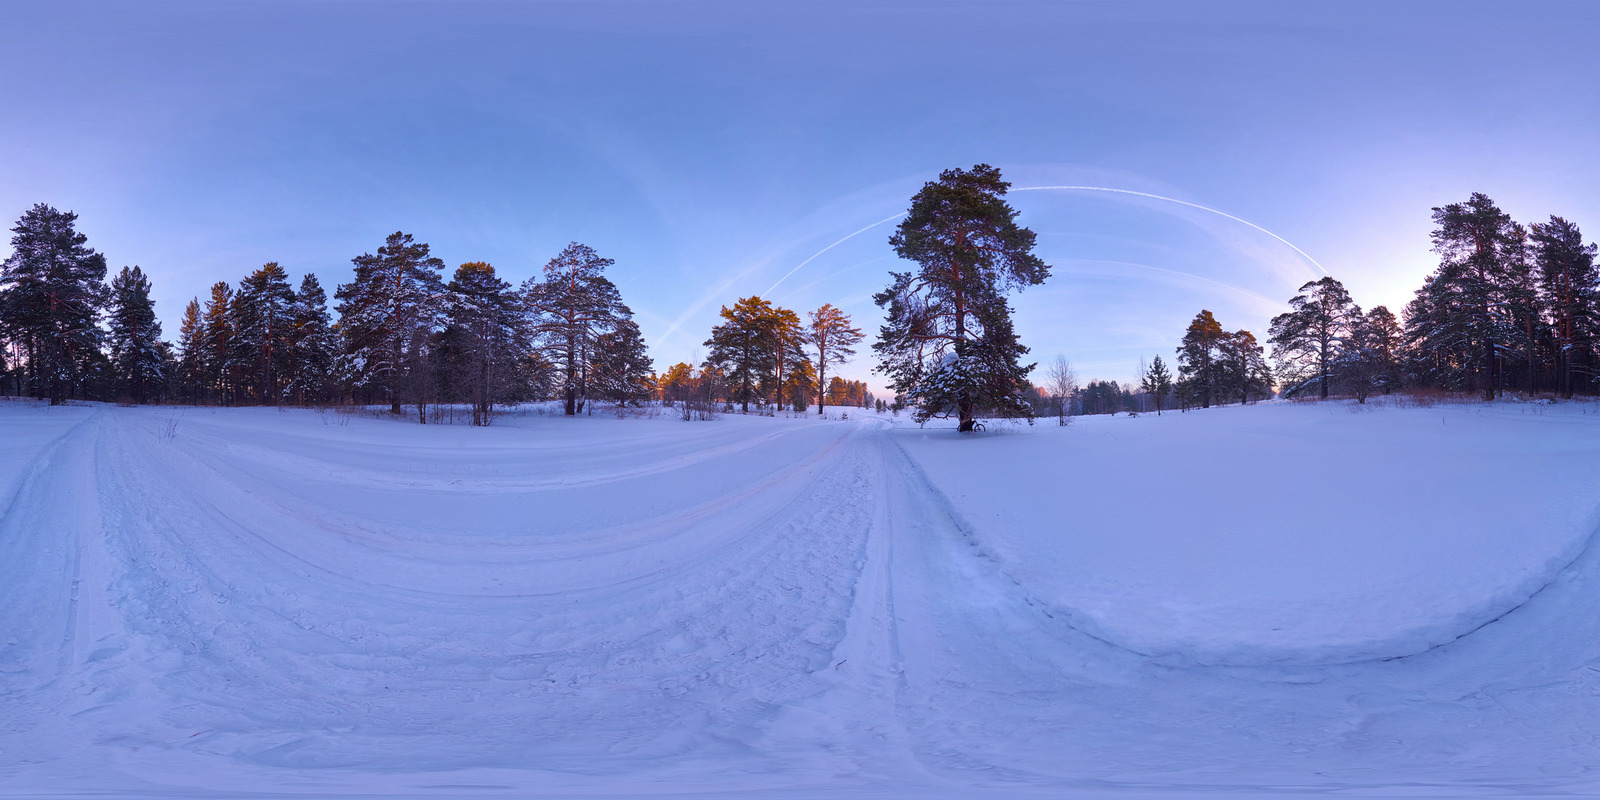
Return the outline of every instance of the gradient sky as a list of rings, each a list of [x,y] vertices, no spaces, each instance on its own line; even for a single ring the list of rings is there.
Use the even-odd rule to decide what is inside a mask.
[[[719,307],[754,292],[800,312],[831,301],[873,333],[882,318],[870,299],[898,263],[886,241],[914,191],[946,167],[996,164],[1015,187],[1088,186],[1125,190],[1035,189],[1010,196],[1054,276],[1015,298],[1019,333],[1041,363],[1063,352],[1086,378],[1130,379],[1141,356],[1170,355],[1188,320],[1204,306],[1227,327],[1264,331],[1300,283],[1327,272],[1343,280],[1361,305],[1401,308],[1436,262],[1429,252],[1430,208],[1482,190],[1525,223],[1559,214],[1600,233],[1599,2],[1068,2],[1004,3],[329,2],[85,3],[0,1],[0,215],[11,221],[37,201],[80,213],[80,228],[115,268],[138,263],[151,275],[169,339],[184,303],[220,278],[234,282],[266,260],[319,276],[329,291],[350,277],[350,257],[374,250],[396,229],[414,234],[450,265],[485,259],[518,284],[574,239],[617,261],[610,274],[635,312],[659,367],[700,354]],[[866,350],[844,373],[878,385]]]

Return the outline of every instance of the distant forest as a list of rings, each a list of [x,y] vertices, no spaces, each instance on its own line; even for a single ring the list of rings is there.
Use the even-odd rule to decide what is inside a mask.
[[[1304,284],[1269,326],[1270,363],[1252,331],[1229,331],[1207,310],[1200,310],[1180,339],[1173,373],[1159,355],[1141,366],[1137,385],[1095,380],[1083,386],[1063,358],[1030,381],[1001,290],[1044,281],[1050,268],[1031,256],[1032,232],[1015,225],[998,171],[980,164],[973,171],[951,170],[924,188],[892,243],[902,257],[940,268],[891,275],[895,283],[877,298],[891,319],[873,347],[896,395],[892,402],[873,397],[864,383],[829,375],[865,337],[846,314],[828,304],[802,315],[752,295],[722,308],[702,364],[678,363],[657,374],[633,315],[604,271],[614,263],[584,244],[570,244],[546,264],[541,275],[514,287],[483,262],[463,263],[445,280],[445,263],[409,234],[395,232],[379,249],[353,258],[355,276],[329,296],[312,273],[293,286],[278,263],[266,263],[234,284],[219,282],[186,306],[175,341],[166,340],[150,299],[150,277],[138,266],[124,267],[107,281],[107,258],[89,246],[75,215],[39,203],[11,228],[13,253],[0,267],[0,395],[148,403],[235,405],[379,404],[427,423],[431,406],[467,405],[476,424],[488,424],[497,405],[556,399],[567,414],[585,413],[596,402],[620,405],[658,402],[683,408],[684,419],[726,411],[823,410],[827,405],[916,410],[918,418],[959,414],[966,430],[975,415],[1054,416],[1199,408],[1275,397],[1355,397],[1420,389],[1474,393],[1489,401],[1506,391],[1564,396],[1600,394],[1600,284],[1594,245],[1563,217],[1523,226],[1482,195],[1434,209],[1433,249],[1441,261],[1398,317],[1383,305],[1364,311],[1332,276]],[[1007,260],[959,269],[962,250],[943,246],[987,224],[1011,248]],[[983,212],[963,221],[940,216],[940,199],[960,195]],[[951,315],[938,303],[967,296]],[[946,285],[928,276],[955,275]]]

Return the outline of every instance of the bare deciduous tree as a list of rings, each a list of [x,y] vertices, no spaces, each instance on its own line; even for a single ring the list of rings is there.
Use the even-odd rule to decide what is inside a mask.
[[[1058,417],[1058,424],[1065,427],[1068,423],[1067,411],[1071,396],[1078,390],[1078,376],[1064,355],[1058,354],[1047,370],[1045,388],[1049,392]]]

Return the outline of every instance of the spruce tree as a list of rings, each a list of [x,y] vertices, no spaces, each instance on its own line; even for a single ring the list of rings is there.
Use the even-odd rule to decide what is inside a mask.
[[[13,254],[0,266],[0,331],[20,344],[26,361],[26,379],[31,383],[33,396],[45,396],[55,405],[81,392],[82,385],[103,357],[100,350],[101,331],[97,324],[106,291],[103,281],[107,270],[105,257],[86,246],[87,237],[75,229],[76,213],[59,211],[41,202],[25,213],[11,230]]]
[[[153,392],[160,392],[166,380],[166,349],[160,340],[161,326],[156,317],[150,295],[150,283],[138,266],[123,268],[111,282],[108,325],[111,358],[119,391],[124,392],[136,403],[145,404]]]
[[[1141,389],[1152,397],[1159,417],[1160,416],[1165,398],[1172,390],[1172,375],[1158,354],[1141,376]]]
[[[364,254],[351,259],[355,267],[354,281],[339,286],[335,294],[338,303],[339,329],[357,381],[381,392],[389,401],[392,414],[402,414],[401,404],[409,398],[417,402],[419,422],[426,423],[426,389],[431,377],[425,374],[428,344],[439,324],[444,307],[445,291],[440,274],[445,262],[430,255],[428,244],[415,242],[412,235],[396,231],[375,254]]]
[[[890,378],[890,386],[916,406],[915,419],[957,416],[961,432],[972,431],[979,408],[1010,416],[1031,416],[1031,407],[1023,397],[1032,365],[1019,363],[1028,350],[1015,336],[1006,292],[1044,282],[1051,268],[1032,253],[1036,234],[1016,224],[1016,213],[1003,199],[1009,187],[995,167],[979,164],[970,171],[955,169],[943,172],[937,182],[928,182],[912,199],[910,210],[889,241],[899,256],[917,264],[915,271],[891,272],[892,284],[873,298],[888,314],[874,347],[881,361],[876,370]]]

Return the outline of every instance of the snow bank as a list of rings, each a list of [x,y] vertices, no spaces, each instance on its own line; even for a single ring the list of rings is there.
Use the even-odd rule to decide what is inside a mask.
[[[1078,417],[1068,429],[1048,421],[959,441],[951,430],[901,427],[893,435],[947,500],[974,545],[1042,601],[1068,615],[1081,629],[1141,653],[1209,664],[1308,664],[1396,657],[1458,638],[1528,599],[1574,559],[1600,526],[1600,421],[1591,405],[1450,405],[1415,409],[1335,402],[1223,407],[1180,414]]]

